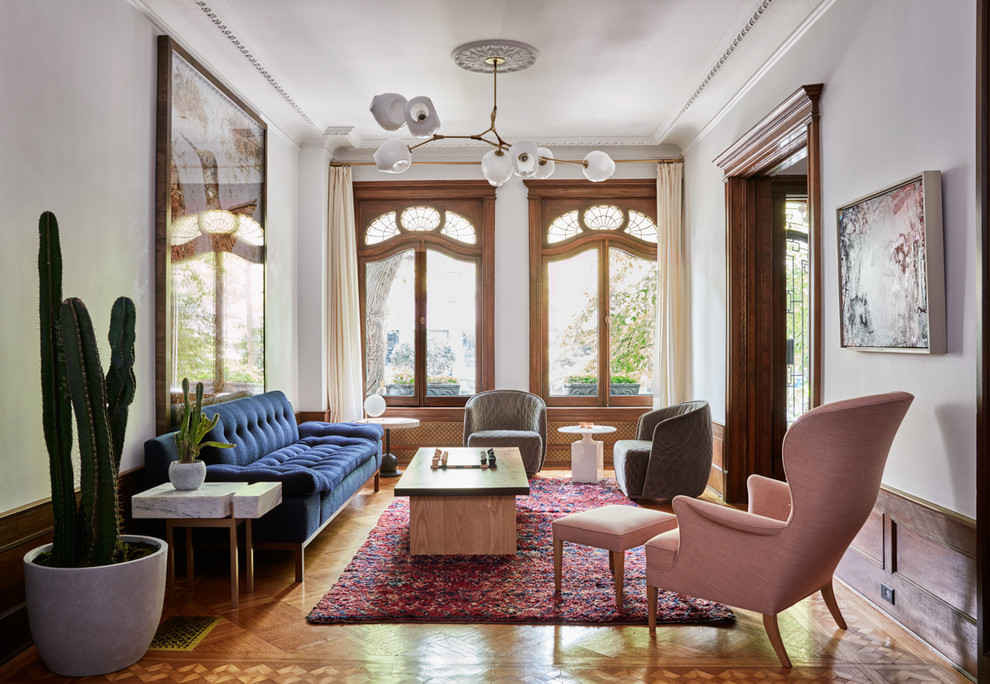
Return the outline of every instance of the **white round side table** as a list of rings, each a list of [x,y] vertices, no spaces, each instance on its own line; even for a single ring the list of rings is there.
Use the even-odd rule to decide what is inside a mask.
[[[571,444],[571,459],[572,481],[583,483],[597,483],[604,477],[603,456],[603,442],[592,439],[592,435],[614,432],[616,428],[611,426],[599,425],[592,425],[588,427],[577,425],[559,427],[558,432],[570,434],[582,434],[582,439]]]

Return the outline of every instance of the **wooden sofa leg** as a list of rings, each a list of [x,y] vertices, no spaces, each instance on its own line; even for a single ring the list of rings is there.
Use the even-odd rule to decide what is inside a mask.
[[[304,572],[304,548],[302,544],[299,544],[295,550],[295,581],[299,583],[303,582]]]
[[[843,630],[847,630],[847,625],[841,613],[835,598],[832,581],[830,581],[826,586],[822,587],[821,592],[825,603],[839,628]]]
[[[374,492],[379,492],[380,488],[380,470],[377,470],[374,475]]]
[[[772,646],[783,668],[792,668],[791,662],[786,652],[782,638],[780,634],[779,627],[777,620],[777,615],[772,615],[764,614],[763,617],[764,626]]]

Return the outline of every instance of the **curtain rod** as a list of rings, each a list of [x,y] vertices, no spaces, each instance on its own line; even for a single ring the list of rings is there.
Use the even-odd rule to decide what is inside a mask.
[[[650,163],[669,164],[683,162],[683,159],[675,158],[652,158],[648,159],[615,159],[614,163]],[[424,161],[412,161],[411,165],[478,165],[481,161],[458,160],[444,161],[426,160]],[[366,166],[375,165],[374,161],[333,161],[329,164],[336,167],[343,166]]]

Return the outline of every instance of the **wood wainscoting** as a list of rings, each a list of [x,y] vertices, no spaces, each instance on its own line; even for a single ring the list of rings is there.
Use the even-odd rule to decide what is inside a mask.
[[[26,610],[24,585],[23,556],[35,547],[51,542],[53,526],[51,499],[47,499],[0,514],[0,663],[5,662],[32,644]],[[132,495],[145,489],[143,481],[143,468],[138,468],[120,474],[118,490],[122,507],[122,530],[143,533],[139,530],[132,530],[129,501]]]
[[[976,525],[973,520],[885,486],[881,491],[870,517],[841,561],[835,576],[881,611],[921,638],[955,665],[974,677],[977,673]],[[881,598],[881,584],[893,590],[893,604]]]

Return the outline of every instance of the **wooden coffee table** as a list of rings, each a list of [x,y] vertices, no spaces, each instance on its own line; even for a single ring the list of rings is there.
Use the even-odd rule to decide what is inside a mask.
[[[431,470],[431,464],[434,448],[420,448],[395,486],[394,496],[410,496],[410,554],[415,555],[443,555],[516,554],[516,495],[529,495],[529,484],[519,450],[515,447],[494,448],[497,461],[497,469],[453,468],[457,465],[478,465],[482,448],[448,447],[448,469]]]

